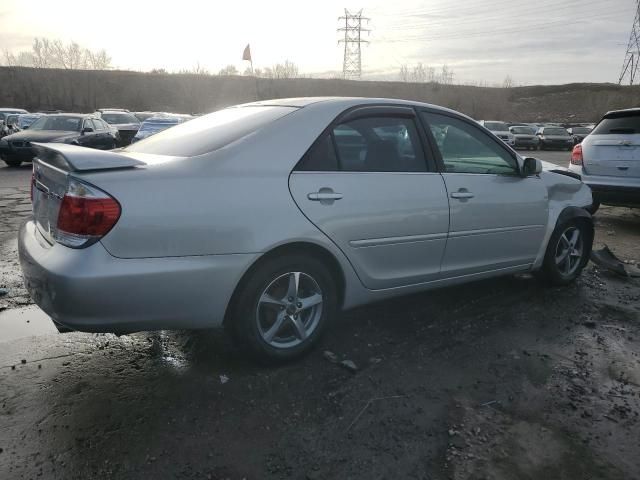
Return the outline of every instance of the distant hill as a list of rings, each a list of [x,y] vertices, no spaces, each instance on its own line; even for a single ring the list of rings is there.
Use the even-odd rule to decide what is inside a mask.
[[[29,110],[56,109],[67,111],[88,112],[100,107],[120,107],[132,110],[170,111],[184,113],[205,113],[225,106],[264,99],[306,96],[362,96],[412,99],[449,107],[467,114],[476,119],[486,119],[529,122],[542,121],[571,122],[595,122],[608,110],[640,106],[640,86],[620,86],[612,84],[577,84],[499,88],[375,81],[356,81],[329,79],[268,79],[238,76],[219,76],[130,72],[126,71],[89,71],[0,67],[0,106],[25,108]]]

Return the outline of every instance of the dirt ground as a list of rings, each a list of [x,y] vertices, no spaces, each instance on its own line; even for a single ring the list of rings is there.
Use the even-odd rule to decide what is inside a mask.
[[[335,321],[316,350],[298,362],[278,368],[260,368],[246,361],[220,332],[157,332],[118,337],[77,333],[41,335],[0,343],[0,479],[44,478],[315,479],[372,479],[395,478],[438,479],[640,479],[640,279],[621,278],[590,265],[578,282],[566,288],[547,288],[525,275],[485,281],[392,300],[347,312]],[[15,227],[29,213],[27,188],[0,184],[0,287],[9,290],[0,302],[10,312],[30,303],[22,286],[16,258]],[[624,261],[640,262],[640,211],[603,207],[598,213],[596,247],[606,244]],[[358,366],[354,373],[329,360],[327,351]]]

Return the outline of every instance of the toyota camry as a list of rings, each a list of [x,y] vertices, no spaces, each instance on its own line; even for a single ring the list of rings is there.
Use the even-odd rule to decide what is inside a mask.
[[[116,151],[103,151],[65,144],[38,144],[32,180],[33,217],[20,228],[19,251],[25,282],[35,302],[61,327],[83,331],[125,333],[143,330],[225,327],[250,354],[264,360],[287,360],[309,350],[341,309],[420,291],[502,275],[531,272],[550,283],[563,285],[577,278],[589,258],[593,235],[590,190],[571,172],[522,157],[484,127],[456,111],[421,103],[397,100],[353,98],[299,98],[259,102],[227,108],[193,120]]]

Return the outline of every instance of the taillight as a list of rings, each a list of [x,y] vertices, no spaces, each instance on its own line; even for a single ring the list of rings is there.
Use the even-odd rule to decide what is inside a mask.
[[[94,186],[70,179],[67,190],[61,202],[57,222],[57,227],[55,233],[55,240],[63,245],[74,248],[82,248],[93,244],[110,231],[119,219],[121,212],[121,208],[118,202],[105,192]]]
[[[570,163],[574,165],[582,165],[583,163],[583,158],[582,145],[580,144],[576,144],[578,145],[575,145],[572,151]]]

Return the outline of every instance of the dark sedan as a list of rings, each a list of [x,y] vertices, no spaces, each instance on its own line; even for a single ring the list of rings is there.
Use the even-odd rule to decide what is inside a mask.
[[[119,134],[119,139],[118,146],[125,146],[130,144],[132,139],[139,130],[141,122],[135,115],[127,111],[119,110],[110,110],[104,109],[95,113],[106,122],[117,129]]]
[[[564,127],[549,126],[547,127],[541,127],[538,131],[540,149],[543,150],[549,149],[572,150],[574,145],[574,139]]]
[[[0,139],[0,157],[7,165],[17,167],[23,162],[30,162],[36,154],[30,143],[41,142],[65,143],[106,150],[116,148],[117,131],[100,119],[92,115],[74,114],[56,114],[42,116],[27,129]]]
[[[580,126],[574,127],[568,129],[569,134],[574,138],[574,144],[578,144],[582,142],[586,136],[590,134],[593,129],[594,128]]]

